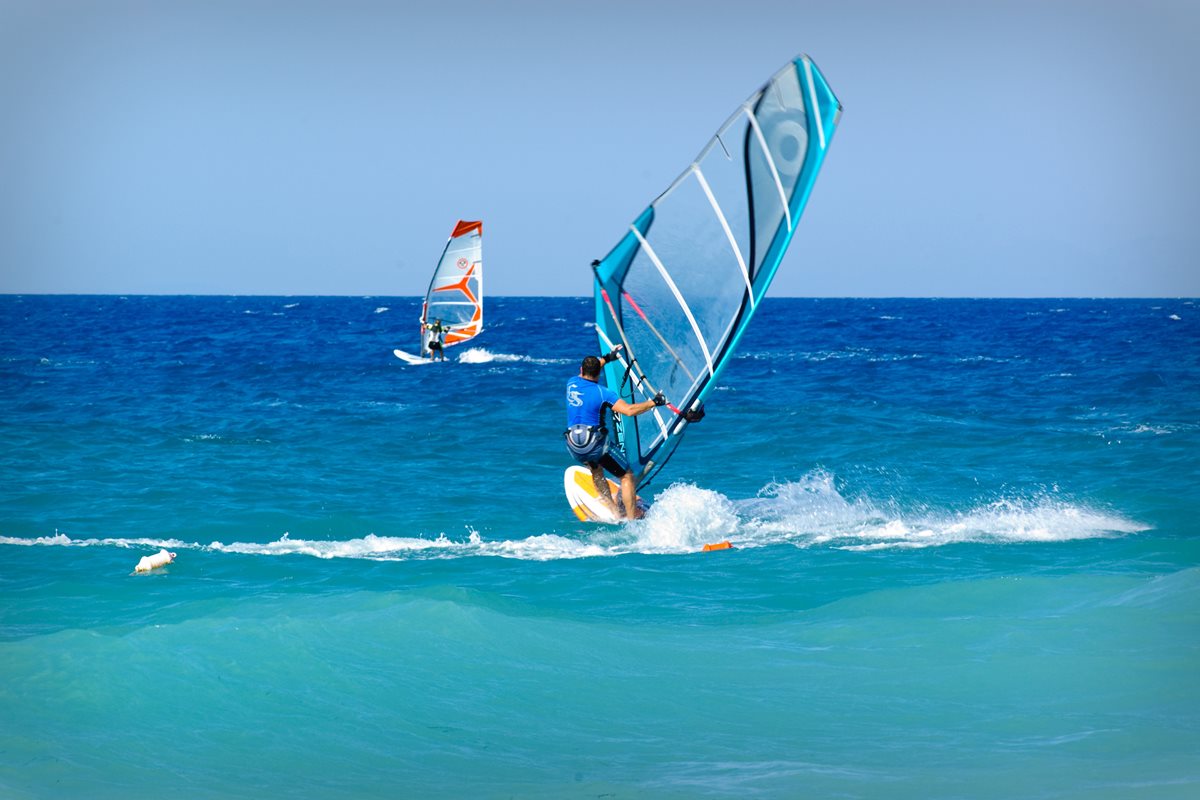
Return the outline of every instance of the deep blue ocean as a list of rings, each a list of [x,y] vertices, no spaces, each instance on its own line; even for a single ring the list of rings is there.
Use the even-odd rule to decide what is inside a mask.
[[[769,299],[673,460],[649,488],[650,515],[623,527],[578,523],[563,497],[563,385],[596,346],[589,298],[498,298],[488,302],[485,333],[441,364],[406,366],[391,349],[416,350],[416,297],[1,296],[0,321],[0,796],[7,798],[1200,798],[1200,308],[1194,300],[945,300]],[[178,553],[170,567],[134,575],[135,563],[162,547]],[[723,538],[736,549],[701,554],[700,545]]]

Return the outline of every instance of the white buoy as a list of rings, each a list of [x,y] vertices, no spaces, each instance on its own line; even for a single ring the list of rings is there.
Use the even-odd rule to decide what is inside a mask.
[[[146,556],[141,559],[135,568],[135,572],[146,572],[156,568],[164,566],[172,562],[176,557],[176,553],[163,549],[152,555]]]

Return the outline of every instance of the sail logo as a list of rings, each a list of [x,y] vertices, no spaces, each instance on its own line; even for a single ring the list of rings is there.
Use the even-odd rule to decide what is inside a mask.
[[[583,399],[577,388],[573,386],[569,386],[567,392],[567,403],[573,407],[581,407],[583,404]]]
[[[467,268],[469,262],[465,257],[461,257],[457,259],[456,265],[458,269],[463,270]]]

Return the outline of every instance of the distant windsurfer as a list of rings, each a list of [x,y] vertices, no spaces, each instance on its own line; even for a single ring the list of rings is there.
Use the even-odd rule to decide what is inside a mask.
[[[635,416],[667,403],[661,392],[651,399],[632,404],[620,398],[615,391],[598,383],[602,364],[615,360],[623,345],[617,344],[613,350],[602,357],[590,355],[583,359],[579,375],[571,378],[566,384],[567,428],[565,435],[567,448],[576,459],[589,468],[600,500],[616,517],[637,518],[636,478],[622,454],[618,450],[609,448],[605,423],[605,408],[611,408],[613,412],[627,416]],[[604,473],[606,469],[621,481],[621,499],[625,508],[619,509],[612,497]]]
[[[440,360],[445,361],[444,350],[444,341],[445,333],[451,329],[447,326],[444,326],[441,319],[437,318],[434,324],[425,323],[425,328],[432,334],[427,346],[429,350],[429,358],[432,359],[436,357]]]

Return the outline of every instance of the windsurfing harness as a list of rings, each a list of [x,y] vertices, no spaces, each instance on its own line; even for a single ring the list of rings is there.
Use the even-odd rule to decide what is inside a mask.
[[[576,424],[571,426],[564,432],[567,448],[576,459],[584,463],[599,463],[608,451],[607,431],[604,427],[581,424]]]

